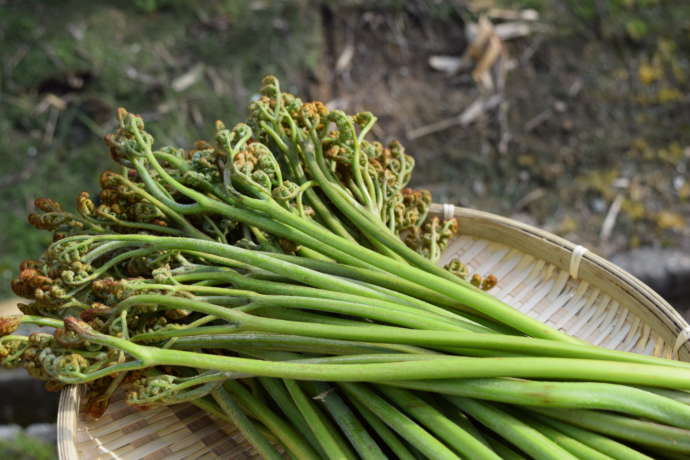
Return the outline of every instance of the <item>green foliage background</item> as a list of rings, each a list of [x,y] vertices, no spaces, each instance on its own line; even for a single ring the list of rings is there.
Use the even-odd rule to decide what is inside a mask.
[[[0,458],[15,460],[55,460],[58,458],[55,446],[49,444],[39,439],[20,433],[14,440],[0,441]]]
[[[48,241],[49,234],[30,230],[25,217],[37,196],[49,196],[70,204],[79,191],[97,190],[97,173],[111,165],[101,137],[112,129],[115,109],[120,106],[145,115],[159,142],[190,146],[196,139],[210,136],[216,118],[231,124],[238,120],[264,73],[278,74],[295,92],[315,66],[320,47],[318,8],[306,1],[251,2],[236,0],[193,2],[174,0],[96,1],[23,1],[0,1],[0,54],[3,58],[0,85],[0,289],[0,298],[9,295],[8,285],[20,260],[37,255]]]

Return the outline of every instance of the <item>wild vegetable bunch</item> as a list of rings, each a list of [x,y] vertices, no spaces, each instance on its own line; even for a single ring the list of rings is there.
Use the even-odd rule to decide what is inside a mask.
[[[620,458],[681,457],[690,453],[690,364],[603,349],[582,343],[516,311],[477,287],[491,290],[497,279],[474,277],[458,259],[441,268],[435,264],[459,226],[455,219],[443,221],[429,213],[430,194],[407,189],[414,163],[397,141],[387,146],[365,139],[376,120],[370,112],[349,115],[280,91],[276,78],[266,77],[260,98],[250,105],[248,121],[229,129],[219,122],[213,142],[198,142],[193,150],[155,146],[140,117],[119,110],[119,128],[105,140],[122,171],[101,174],[99,196],[79,195],[75,214],[49,199],[37,199],[38,214],[28,217],[33,226],[52,231],[55,239],[38,260],[25,261],[11,287],[30,301],[21,306],[24,315],[0,320],[0,354],[4,366],[23,367],[53,388],[79,383],[88,387],[87,413],[99,417],[115,390],[125,389],[129,403],[142,407],[188,401],[236,425],[264,458],[351,458]],[[53,333],[12,335],[22,322],[55,328]]]

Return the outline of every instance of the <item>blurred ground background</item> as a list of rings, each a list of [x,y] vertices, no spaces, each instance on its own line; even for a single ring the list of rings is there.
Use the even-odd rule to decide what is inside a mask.
[[[10,297],[9,284],[21,259],[37,255],[50,237],[27,227],[25,219],[35,197],[48,196],[70,203],[79,191],[95,189],[98,172],[111,164],[101,138],[114,127],[114,111],[119,105],[142,114],[159,142],[188,147],[198,138],[209,138],[216,118],[231,124],[240,119],[263,74],[275,73],[289,90],[349,111],[372,110],[381,119],[374,135],[382,139],[399,138],[418,161],[413,184],[433,190],[437,202],[452,202],[501,214],[543,227],[605,255],[642,277],[685,312],[690,275],[690,3],[685,0],[401,0],[344,2],[233,0],[186,2],[181,0],[81,1],[0,0],[0,299]]]

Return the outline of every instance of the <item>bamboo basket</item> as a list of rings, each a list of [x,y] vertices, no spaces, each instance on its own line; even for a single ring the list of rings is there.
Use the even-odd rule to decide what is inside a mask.
[[[445,205],[434,205],[432,212],[460,218],[460,236],[451,242],[443,255],[441,264],[457,256],[474,272],[483,276],[492,273],[500,280],[491,293],[513,307],[556,328],[594,344],[608,348],[682,360],[690,359],[690,347],[686,339],[688,324],[674,309],[649,287],[628,273],[600,257],[555,235],[516,221],[484,212]],[[251,448],[231,425],[214,419],[190,404],[139,411],[127,406],[121,395],[115,399],[103,417],[97,421],[86,421],[79,416],[80,393],[76,385],[62,391],[58,419],[58,451],[61,460],[96,459],[139,460],[217,458],[249,459],[257,458]]]

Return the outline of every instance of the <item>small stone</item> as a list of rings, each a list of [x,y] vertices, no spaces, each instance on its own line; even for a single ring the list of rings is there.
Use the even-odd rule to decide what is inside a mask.
[[[15,424],[9,425],[0,425],[0,441],[9,441],[15,439],[22,431],[20,426]]]
[[[29,436],[34,437],[40,439],[45,442],[50,444],[54,444],[57,440],[57,432],[55,424],[47,423],[38,423],[27,426],[25,433]]]
[[[687,297],[690,293],[690,256],[679,250],[654,248],[639,248],[612,256],[611,261],[643,281],[666,298],[672,298]]]
[[[603,199],[599,198],[594,198],[596,199],[591,200],[591,206],[592,210],[598,213],[602,213],[606,211],[607,207],[606,203]]]

